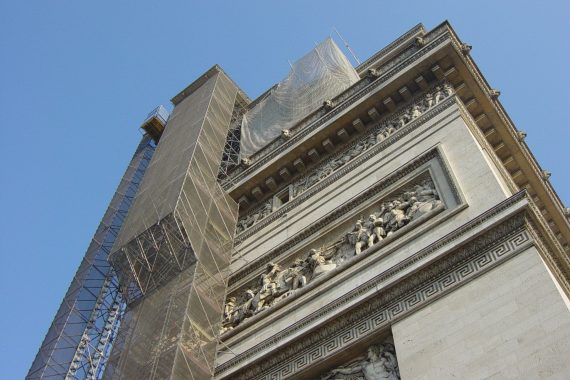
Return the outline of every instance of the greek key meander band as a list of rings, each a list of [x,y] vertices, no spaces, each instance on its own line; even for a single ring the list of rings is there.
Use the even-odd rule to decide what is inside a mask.
[[[339,317],[327,325],[291,344],[285,349],[256,365],[250,366],[246,370],[231,377],[237,379],[281,379],[297,373],[365,337],[375,333],[414,310],[427,304],[487,271],[520,251],[522,246],[531,241],[529,233],[523,229],[525,217],[520,213],[476,239],[471,243],[442,259],[408,279],[401,282]],[[281,337],[277,336],[261,344],[218,367],[217,371],[219,375],[257,353],[267,349],[292,331],[284,331]],[[332,306],[312,315],[311,320],[322,317],[331,311]],[[298,330],[302,326],[292,326],[291,330]]]

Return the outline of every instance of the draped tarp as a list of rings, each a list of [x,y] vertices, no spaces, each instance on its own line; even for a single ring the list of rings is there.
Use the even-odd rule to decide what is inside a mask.
[[[272,88],[266,97],[245,113],[242,121],[240,155],[241,158],[248,157],[262,148],[279,135],[283,129],[289,129],[300,120],[323,105],[324,100],[333,98],[359,80],[359,76],[348,60],[331,38],[327,38],[307,54],[293,64],[289,75],[282,81]]]

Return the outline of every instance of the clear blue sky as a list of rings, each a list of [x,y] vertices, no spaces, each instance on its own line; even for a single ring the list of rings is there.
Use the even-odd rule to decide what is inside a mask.
[[[502,90],[501,100],[518,128],[529,133],[527,140],[541,166],[553,173],[551,180],[563,201],[570,205],[570,150],[570,74],[568,15],[570,10],[567,1],[417,1],[202,1],[14,1],[0,0],[0,94],[1,128],[4,142],[0,152],[0,194],[1,312],[0,379],[22,379],[28,369],[138,141],[140,122],[155,105],[163,104],[216,62],[253,98],[286,75],[289,67],[287,61],[294,61],[330,34],[334,25],[363,60],[421,21],[429,30],[447,18],[463,40],[473,45],[472,55],[492,86]]]

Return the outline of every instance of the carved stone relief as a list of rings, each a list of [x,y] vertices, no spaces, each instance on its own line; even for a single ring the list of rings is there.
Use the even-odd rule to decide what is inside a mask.
[[[266,217],[271,214],[272,210],[272,199],[268,199],[258,207],[256,208],[246,215],[238,219],[236,227],[236,235],[244,231]]]
[[[295,260],[293,264],[285,268],[273,263],[269,263],[254,285],[237,297],[229,297],[225,306],[222,332],[233,329],[246,319],[274,305],[288,296],[298,289],[303,287],[314,279],[341,266],[346,262],[394,233],[411,222],[444,205],[431,179],[424,176],[422,180],[377,205],[374,211],[366,218],[362,217],[355,222],[351,230],[346,232],[336,240],[321,247],[312,249],[302,257]]]
[[[385,379],[392,380],[400,380],[399,369],[394,344],[385,341],[385,343],[377,344],[368,347],[367,352],[367,357],[360,357],[355,359],[343,366],[338,367],[321,376],[321,380],[381,380]]]
[[[387,289],[377,296],[331,321],[297,341],[289,347],[280,350],[265,359],[229,376],[222,375],[229,369],[243,363],[254,355],[267,350],[286,337],[290,336],[314,321],[323,319],[358,294],[362,294],[363,289],[356,289],[333,303],[316,311],[310,318],[306,318],[282,331],[235,358],[219,366],[215,373],[221,378],[245,380],[260,379],[282,379],[295,375],[328,356],[340,353],[350,345],[388,327],[393,322],[438,299],[524,250],[533,241],[525,226],[526,216],[524,212],[514,214],[498,225],[480,235],[474,240],[462,246],[451,255],[443,258],[428,266],[416,275],[405,279],[392,288]],[[470,235],[485,220],[492,218],[517,204],[524,198],[524,194],[518,194],[424,249],[374,280],[363,285],[369,289],[375,288],[380,282],[414,262],[460,236]]]
[[[312,173],[301,178],[294,183],[292,189],[292,197],[296,197],[312,186],[324,179],[365,151],[388,138],[401,128],[413,121],[451,95],[454,91],[452,86],[444,82],[441,86],[437,86],[415,102],[402,111],[384,121],[375,127],[372,133],[364,138],[358,141],[349,148],[338,155],[332,157],[322,165],[318,167]]]
[[[399,130],[450,96],[454,93],[453,87],[449,84],[445,82],[434,88],[416,101],[400,112],[385,120],[375,127],[371,133],[354,143],[341,153],[331,157],[321,165],[317,167],[310,173],[300,178],[291,185],[291,198],[295,198],[311,187],[320,182],[357,157],[374,146],[390,137]],[[273,212],[271,200],[267,200],[261,205],[239,219],[236,228],[236,234],[240,234],[260,221]]]

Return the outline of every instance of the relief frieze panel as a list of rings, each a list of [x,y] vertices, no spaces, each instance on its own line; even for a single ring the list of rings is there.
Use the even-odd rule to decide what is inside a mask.
[[[351,228],[343,233],[335,240],[315,248],[296,258],[292,264],[283,267],[270,261],[255,283],[250,284],[248,288],[229,297],[225,305],[222,332],[234,329],[245,320],[275,305],[315,279],[344,265],[370,248],[396,233],[402,228],[437,210],[443,210],[445,206],[429,174],[426,173],[377,204],[368,214],[354,221]]]
[[[444,83],[435,87],[419,99],[404,109],[377,125],[369,135],[353,144],[343,152],[337,155],[332,157],[323,164],[315,169],[311,174],[305,176],[294,182],[292,189],[292,197],[296,197],[312,186],[326,178],[370,148],[394,135],[397,131],[416,119],[454,93],[453,87],[449,83]]]
[[[230,277],[229,284],[231,289],[230,294],[234,293],[236,287],[241,288],[245,287],[244,279],[249,278],[256,273],[260,274],[266,267],[269,262],[283,262],[286,257],[292,257],[290,251],[295,250],[296,246],[333,223],[338,225],[338,219],[357,208],[361,208],[365,204],[370,203],[370,199],[388,199],[388,195],[393,193],[405,183],[429,170],[431,178],[435,180],[439,193],[447,208],[454,208],[465,203],[460,191],[446,162],[441,147],[430,150],[396,170],[360,195],[339,207],[335,210],[293,236],[284,243],[243,267]],[[270,221],[295,207],[297,199],[286,204],[266,218]],[[313,195],[317,193],[322,185],[316,185],[299,198]],[[360,164],[361,160],[369,159],[375,152],[371,150],[357,159],[354,164]],[[352,167],[348,166],[333,176],[332,180],[336,180]],[[304,247],[300,251],[308,252],[309,248]],[[414,224],[405,226],[406,229],[413,228]],[[363,212],[363,217],[371,213]],[[258,228],[261,223],[250,230]],[[324,240],[335,240],[336,237]],[[248,231],[243,235],[247,235],[251,231]],[[347,232],[350,227],[346,227]]]

